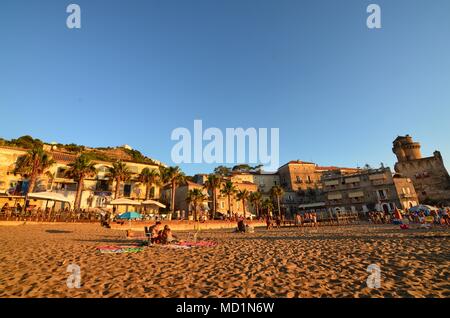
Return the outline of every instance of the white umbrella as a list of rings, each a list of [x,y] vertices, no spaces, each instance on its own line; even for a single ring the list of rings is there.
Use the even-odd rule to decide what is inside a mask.
[[[45,200],[46,202],[46,209],[49,201],[61,202],[68,203],[70,207],[72,204],[72,200],[59,193],[47,191],[43,192],[28,193],[28,198],[40,200]]]
[[[140,206],[141,204],[141,203],[137,201],[125,198],[119,198],[121,199],[116,199],[109,202],[110,205],[123,205]]]
[[[120,199],[116,199],[109,202],[110,205],[125,205],[126,207],[126,211],[128,211],[128,206],[140,206],[141,204],[140,202],[133,200],[125,198],[118,198]]]
[[[166,208],[166,205],[163,204],[157,201],[153,200],[147,200],[140,203],[143,205],[154,205],[162,208]]]
[[[62,202],[71,203],[71,200],[63,195],[63,194],[52,192],[47,191],[45,192],[40,192],[30,193],[29,192],[28,197],[34,199],[46,200]]]

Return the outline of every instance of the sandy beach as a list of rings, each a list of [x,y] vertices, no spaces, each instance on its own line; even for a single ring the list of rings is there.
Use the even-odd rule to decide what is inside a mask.
[[[0,297],[450,297],[450,230],[445,228],[426,230],[401,230],[395,225],[360,225],[340,227],[306,228],[286,228],[270,230],[259,228],[252,234],[231,234],[230,230],[202,231],[198,234],[198,239],[218,242],[215,247],[196,247],[189,249],[173,249],[162,246],[146,247],[139,253],[101,254],[96,248],[102,245],[131,243],[122,231],[101,228],[98,224],[50,224],[42,225],[0,226]],[[377,264],[381,270],[381,287],[373,290],[367,287],[366,279],[370,274],[366,271],[369,264]],[[71,264],[79,265],[81,272],[81,288],[67,288],[66,281],[69,275],[66,268]],[[186,239],[193,233],[181,232],[179,236]]]

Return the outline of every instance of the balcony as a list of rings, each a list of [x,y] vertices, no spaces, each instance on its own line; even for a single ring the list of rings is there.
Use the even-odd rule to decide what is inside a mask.
[[[375,186],[384,185],[388,182],[386,181],[388,180],[382,179],[378,180],[372,180],[372,185]]]

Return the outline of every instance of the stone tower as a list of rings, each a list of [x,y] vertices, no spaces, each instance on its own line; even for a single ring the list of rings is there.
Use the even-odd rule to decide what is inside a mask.
[[[411,136],[408,135],[404,136],[400,136],[395,139],[393,143],[394,146],[392,151],[396,154],[398,162],[403,162],[412,160],[421,159],[422,157],[420,147],[421,149],[420,143],[413,141]]]
[[[413,183],[421,203],[436,204],[450,204],[450,177],[444,165],[443,159],[439,151],[435,151],[432,157],[427,157],[423,158],[421,152],[419,142],[414,142],[411,136],[407,135],[398,137],[394,140],[392,150],[398,159],[395,165],[395,171],[403,176],[411,179]]]

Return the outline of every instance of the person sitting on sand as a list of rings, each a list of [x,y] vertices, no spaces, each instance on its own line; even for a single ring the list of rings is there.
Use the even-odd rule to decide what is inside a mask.
[[[160,235],[162,234],[161,227],[162,226],[160,221],[157,221],[155,224],[149,227],[150,237],[150,242],[153,243],[160,243],[161,239],[161,237]]]
[[[160,236],[161,242],[163,244],[168,244],[178,242],[178,238],[172,233],[172,231],[168,225],[165,225],[163,230]]]
[[[1,209],[1,212],[6,212],[9,208],[9,204],[7,203],[5,203]]]

